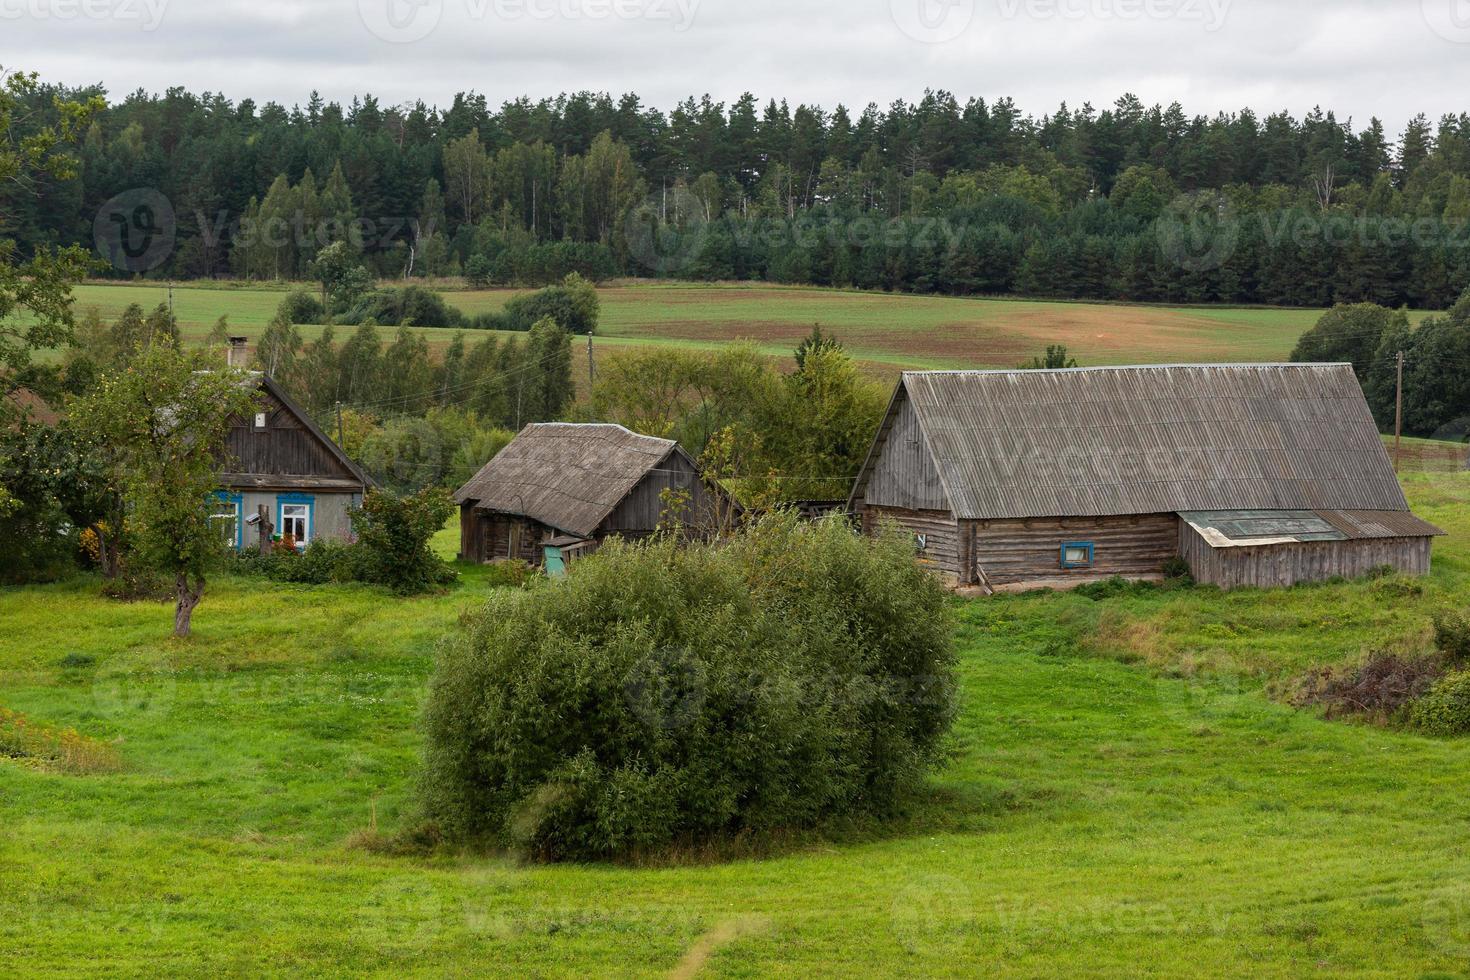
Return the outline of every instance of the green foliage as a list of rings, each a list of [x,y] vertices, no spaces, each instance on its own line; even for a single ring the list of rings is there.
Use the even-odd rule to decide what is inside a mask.
[[[1078,367],[1078,363],[1075,359],[1068,356],[1068,351],[1066,345],[1049,345],[1043,356],[1033,358],[1030,363],[1021,365],[1022,369],[1037,370],[1046,370],[1069,369]]]
[[[1411,710],[1411,722],[1418,728],[1430,734],[1442,736],[1456,736],[1470,734],[1470,671],[1460,671],[1447,675],[1437,683],[1429,693],[1415,702]]]
[[[429,488],[410,495],[400,496],[379,490],[369,491],[359,509],[352,511],[352,525],[357,538],[353,558],[353,577],[358,581],[388,586],[402,594],[423,592],[452,582],[456,574],[430,549],[430,541],[456,511],[453,502],[441,489]]]
[[[470,257],[464,265],[464,277],[467,284],[475,288],[484,288],[493,281],[495,269],[493,260],[483,254],[477,254]]]
[[[11,235],[18,231],[11,195],[35,196],[40,187],[75,179],[79,167],[70,149],[94,114],[103,108],[102,98],[94,96],[84,103],[61,98],[54,90],[42,89],[35,75],[0,69],[0,427],[12,420],[11,392],[31,382],[34,354],[64,345],[73,333],[70,287],[81,279],[91,260],[83,247],[53,248],[51,239],[33,243],[27,258]]]
[[[1387,331],[1393,329],[1408,332],[1407,312],[1390,310],[1372,303],[1349,304],[1338,304],[1323,314],[1314,327],[1302,336],[1290,357],[1293,362],[1321,363],[1326,362],[1350,362],[1360,380],[1366,380],[1374,357]]]
[[[332,310],[351,310],[373,283],[373,276],[359,261],[352,247],[346,241],[336,241],[322,248],[309,264],[308,272],[321,284],[328,312]]]
[[[302,288],[289,292],[281,302],[277,312],[278,318],[292,324],[314,324],[324,322],[325,312],[319,298]]]
[[[120,524],[120,516],[99,452],[81,440],[69,424],[50,426],[26,421],[9,428],[0,428],[0,482],[10,494],[11,505],[0,509],[0,553],[6,557],[0,564],[0,584],[55,580],[74,571],[79,554],[79,531],[108,516]]]
[[[113,480],[127,504],[132,556],[140,570],[154,571],[174,582],[177,601],[176,635],[188,635],[191,611],[203,593],[206,572],[220,560],[222,551],[209,497],[215,489],[231,417],[248,413],[254,404],[257,390],[234,371],[209,370],[203,355],[188,355],[169,346],[154,345],[140,353],[126,370],[105,376],[94,391],[78,401],[73,414],[79,430],[92,445],[106,446]]]
[[[507,303],[502,313],[478,321],[475,325],[483,328],[518,331],[529,331],[539,322],[549,318],[572,335],[595,334],[600,310],[600,302],[594,286],[575,273],[571,273],[558,285],[551,286],[531,294],[517,297]]]
[[[1432,616],[1435,645],[1448,664],[1457,668],[1470,666],[1470,615],[1459,609],[1441,609]]]
[[[723,545],[681,548],[668,538],[641,545],[611,544],[575,565],[568,580],[527,591],[499,593],[464,622],[442,653],[430,690],[423,790],[426,814],[454,838],[515,844],[548,859],[601,858],[728,835],[810,826],[839,815],[889,815],[901,806],[937,759],[954,712],[954,660],[946,594],[938,582],[914,565],[909,541],[896,532],[876,541],[858,536],[837,520],[808,526],[781,514]]]
[[[447,303],[441,294],[420,286],[411,285],[407,287],[378,289],[364,295],[343,313],[335,318],[337,322],[352,325],[358,325],[370,322],[385,326],[449,327],[458,326],[463,320],[462,312]]]
[[[722,432],[720,478],[776,485],[776,497],[787,500],[845,499],[870,447],[889,397],[886,389],[861,375],[853,361],[832,338],[823,336],[821,344],[801,353],[801,369],[785,376],[751,345],[731,344],[716,352],[661,349],[612,357],[600,367],[589,411],[594,417],[618,422],[635,431],[674,438],[698,458]]]
[[[253,549],[230,555],[229,570],[237,574],[256,575],[282,582],[319,585],[335,582],[346,582],[354,580],[356,556],[352,545],[319,538],[309,543],[301,553],[292,548],[273,548],[265,552]]]
[[[398,492],[410,492],[433,486],[454,489],[464,484],[514,438],[515,432],[482,421],[475,413],[453,408],[430,409],[423,417],[403,417],[390,420],[365,435],[358,459],[382,486]]]
[[[511,560],[499,561],[483,566],[483,581],[486,587],[493,589],[500,588],[524,588],[535,582],[538,572],[523,560]]]

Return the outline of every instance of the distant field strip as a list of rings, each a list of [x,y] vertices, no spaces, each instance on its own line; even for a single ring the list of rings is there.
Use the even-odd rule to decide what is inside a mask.
[[[737,340],[751,340],[772,355],[786,355],[815,323],[837,336],[855,356],[882,373],[903,368],[1006,367],[1038,355],[1050,344],[1064,344],[1082,364],[1158,363],[1176,361],[1262,361],[1286,359],[1300,334],[1314,323],[1321,310],[1183,308],[945,297],[757,285],[704,285],[633,283],[602,288],[603,312],[598,343],[609,347],[671,345],[689,348],[713,348]],[[255,339],[264,328],[287,290],[286,286],[233,288],[190,284],[173,288],[174,307],[188,339],[202,339],[222,315],[239,334]],[[76,290],[78,311],[92,307],[113,318],[131,302],[150,308],[168,300],[168,290],[160,283],[118,285],[86,284]],[[522,290],[447,291],[447,299],[468,314],[495,311]],[[443,346],[453,331],[426,329],[432,345]],[[303,327],[309,341],[321,328]]]

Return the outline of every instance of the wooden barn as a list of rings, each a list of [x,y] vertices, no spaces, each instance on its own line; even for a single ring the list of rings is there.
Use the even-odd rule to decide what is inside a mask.
[[[705,484],[693,459],[673,441],[637,434],[619,425],[549,423],[529,425],[455,495],[461,510],[461,559],[480,563],[515,558],[556,570],[566,558],[585,553],[610,536],[644,538],[657,530],[666,508],[664,490],[687,493],[687,507],[679,519],[696,533],[716,526],[716,493]]]
[[[233,418],[226,442],[216,516],[224,539],[238,550],[258,548],[273,537],[290,535],[298,548],[304,549],[310,541],[321,539],[343,541],[351,539],[350,509],[359,505],[373,481],[267,375],[252,375],[250,382],[259,386],[258,402],[252,416]]]
[[[1155,366],[1033,371],[916,372],[904,374],[855,487],[850,506],[870,533],[886,517],[913,531],[920,556],[957,585],[999,590],[1072,585],[1107,577],[1156,578],[1173,559],[1184,558],[1198,581],[1223,587],[1276,586],[1359,575],[1386,566],[1415,575],[1429,572],[1432,538],[1444,532],[1412,514],[1350,364],[1264,364]]]

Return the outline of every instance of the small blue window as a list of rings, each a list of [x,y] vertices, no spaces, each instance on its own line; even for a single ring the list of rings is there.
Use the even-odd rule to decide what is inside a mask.
[[[1062,544],[1061,549],[1061,566],[1068,569],[1083,568],[1091,567],[1094,563],[1094,544],[1090,542],[1073,542]]]
[[[283,538],[289,536],[293,539],[298,550],[304,550],[314,535],[314,497],[310,495],[296,494],[282,494],[277,496],[276,521],[276,534]]]
[[[221,538],[224,543],[238,551],[243,549],[244,534],[243,511],[243,495],[220,491],[213,494],[214,512],[211,517],[219,529]]]

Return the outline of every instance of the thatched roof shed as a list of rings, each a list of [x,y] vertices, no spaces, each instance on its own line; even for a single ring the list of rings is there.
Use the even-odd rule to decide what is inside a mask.
[[[708,493],[693,459],[674,441],[638,434],[616,424],[545,423],[529,425],[454,495],[470,521],[469,512],[524,518],[543,528],[584,539],[595,539],[610,533],[641,534],[652,532],[659,524],[663,490],[674,489],[689,493],[691,513],[697,515],[708,509]],[[483,559],[501,557],[498,545],[480,545],[477,531],[466,531],[466,555]]]

